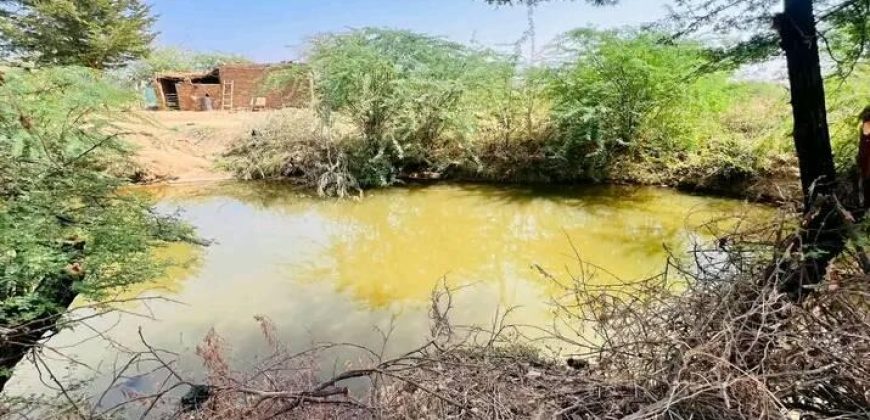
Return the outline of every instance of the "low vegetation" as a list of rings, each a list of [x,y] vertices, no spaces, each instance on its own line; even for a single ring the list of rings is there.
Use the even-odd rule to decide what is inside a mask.
[[[359,179],[350,174],[353,169],[348,167],[353,152],[361,143],[358,136],[352,135],[353,127],[347,124],[335,124],[331,127],[326,127],[320,123],[313,112],[309,110],[285,110],[271,116],[264,124],[253,129],[249,139],[234,145],[228,152],[222,164],[233,169],[237,176],[245,180],[281,177],[292,178],[314,188],[322,195],[343,197],[363,192]]]
[[[661,34],[645,31],[603,31],[583,29],[567,33],[558,45],[556,65],[530,65],[517,56],[505,55],[408,32],[372,29],[323,36],[312,42],[307,75],[297,70],[286,78],[311,77],[314,94],[312,121],[302,124],[304,131],[290,126],[300,122],[295,112],[292,125],[275,118],[249,138],[242,138],[228,154],[227,165],[243,178],[295,178],[323,192],[344,196],[345,190],[393,185],[405,178],[446,178],[509,182],[616,182],[660,184],[768,200],[791,200],[800,194],[792,188],[797,177],[793,146],[788,138],[790,116],[786,88],[774,83],[741,81],[726,71],[710,71],[708,51],[694,42],[665,42]],[[838,155],[844,171],[849,171],[854,151],[854,116],[861,110],[868,69],[861,67],[847,79],[832,80],[831,103]],[[322,168],[345,171],[337,188],[322,188]]]

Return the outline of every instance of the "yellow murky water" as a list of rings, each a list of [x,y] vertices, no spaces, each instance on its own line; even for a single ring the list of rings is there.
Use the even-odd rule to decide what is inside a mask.
[[[87,326],[65,331],[50,342],[83,364],[65,369],[65,380],[96,377],[95,388],[104,385],[113,365],[124,359],[124,350],[107,345],[104,335],[126,349],[142,349],[139,332],[154,346],[184,354],[181,368],[195,373],[200,365],[191,354],[208,330],[214,327],[234,350],[235,361],[244,364],[254,358],[263,341],[252,317],[264,315],[274,322],[282,339],[299,349],[321,341],[348,342],[377,346],[381,340],[375,329],[392,331],[388,349],[398,351],[410,348],[428,334],[427,314],[431,290],[443,278],[452,286],[465,286],[454,295],[454,323],[489,325],[499,307],[518,306],[513,322],[546,326],[552,317],[547,301],[559,289],[536,266],[561,279],[578,270],[578,258],[598,266],[596,281],[628,280],[660,273],[666,265],[665,245],[678,254],[693,240],[705,237],[704,222],[731,214],[763,213],[768,210],[737,201],[692,196],[657,188],[611,187],[515,188],[474,185],[446,185],[400,188],[371,192],[361,201],[317,199],[282,184],[228,183],[150,188],[165,212],[180,207],[184,218],[197,227],[201,235],[216,242],[206,249],[178,244],[159,250],[161,257],[180,264],[164,278],[126,292],[119,297],[163,297],[173,299],[123,303],[123,312],[90,319]],[[22,366],[10,389],[37,389],[34,370]]]

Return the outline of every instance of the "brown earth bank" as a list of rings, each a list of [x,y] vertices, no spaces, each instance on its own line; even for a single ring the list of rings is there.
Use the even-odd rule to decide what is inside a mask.
[[[119,126],[130,133],[127,137],[134,150],[135,171],[129,177],[138,184],[163,183],[177,183],[231,179],[234,174],[218,166],[218,161],[235,143],[250,137],[252,131],[265,125],[270,119],[287,117],[291,120],[299,120],[302,125],[310,124],[308,113],[299,109],[256,112],[137,111]],[[652,169],[646,164],[629,160],[614,163],[611,175],[598,181],[602,183],[665,186],[691,193],[731,197],[753,201],[778,204],[795,201],[801,195],[796,160],[791,156],[783,156],[765,172],[742,176],[725,176],[713,173],[700,176],[694,173],[678,174],[671,168]],[[571,182],[567,180],[537,180],[533,177],[507,174],[496,175],[449,169],[443,172],[415,171],[399,174],[399,178],[407,182],[440,182],[446,180],[469,182],[533,184],[539,182]]]
[[[266,119],[272,111],[256,112],[217,112],[157,111],[138,111],[133,113],[131,118],[119,124],[120,128],[129,133],[126,138],[133,147],[133,157],[136,169],[131,178],[137,183],[174,182],[190,182],[229,179],[231,174],[216,167],[216,161],[232,141]]]

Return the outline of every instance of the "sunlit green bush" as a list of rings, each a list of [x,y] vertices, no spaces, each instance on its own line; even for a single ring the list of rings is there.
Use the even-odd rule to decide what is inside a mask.
[[[393,182],[399,171],[405,166],[428,165],[431,152],[450,137],[460,136],[461,128],[460,101],[469,80],[469,70],[473,52],[459,44],[408,32],[373,29],[363,29],[347,33],[324,35],[314,40],[309,61],[321,115],[330,121],[335,113],[344,115],[355,125],[365,140],[355,151],[355,163],[361,182],[366,185],[387,185]]]
[[[567,33],[561,47],[572,54],[569,61],[556,70],[550,90],[553,98],[553,112],[564,154],[569,161],[587,161],[591,177],[604,172],[614,157],[632,153],[655,158],[687,151],[695,147],[702,141],[703,132],[714,128],[710,122],[728,103],[727,91],[728,83],[721,75],[705,75],[699,71],[705,62],[702,48],[697,44],[671,42],[654,33],[605,31],[582,29]]]
[[[42,294],[44,288],[58,278],[75,261],[83,274],[66,293],[82,293],[93,299],[104,297],[113,289],[149,279],[158,273],[160,266],[152,258],[150,249],[159,242],[189,237],[190,232],[171,218],[154,214],[148,201],[120,190],[126,181],[111,174],[109,169],[125,160],[127,151],[116,123],[123,119],[122,111],[129,103],[130,93],[107,82],[93,70],[81,68],[49,68],[28,70],[1,68],[0,91],[0,326],[11,328],[40,316],[63,312],[66,308]],[[80,252],[71,249],[70,243],[84,244]]]
[[[339,138],[324,136],[329,148],[305,148],[308,163],[341,155],[341,167],[360,189],[394,184],[401,177],[427,173],[454,178],[516,182],[611,181],[678,185],[716,190],[732,190],[761,182],[766,176],[793,182],[795,174],[782,165],[793,165],[787,89],[778,83],[737,81],[731,73],[710,71],[708,51],[699,43],[673,40],[653,32],[634,30],[606,31],[579,29],[566,34],[558,44],[558,54],[545,65],[531,65],[518,57],[465,46],[437,38],[404,31],[363,29],[318,37],[312,42],[308,65],[293,70],[304,73],[312,88],[312,104],[320,124],[327,128],[342,120],[352,127]],[[859,67],[846,85],[829,87],[832,124],[838,158],[844,168],[854,160],[853,118],[868,95],[866,68]],[[264,142],[250,149],[249,162],[236,155],[237,173],[249,178],[251,168],[258,168],[257,177],[285,177],[287,150],[276,152],[275,142]],[[291,137],[298,138],[298,130],[286,128]],[[287,78],[298,84],[299,73]]]

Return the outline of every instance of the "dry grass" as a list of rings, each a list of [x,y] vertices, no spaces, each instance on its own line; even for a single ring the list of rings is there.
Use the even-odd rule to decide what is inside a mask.
[[[348,167],[348,156],[349,144],[357,138],[351,135],[352,131],[346,124],[336,124],[332,127],[325,127],[311,110],[294,110],[276,112],[244,134],[235,138],[230,147],[224,154],[222,165],[231,169],[239,179],[289,179],[317,190],[320,195],[342,197],[361,194],[359,183]]]
[[[134,148],[134,161],[138,168],[135,178],[140,182],[173,181],[177,182],[226,179],[230,175],[216,166],[215,162],[234,139],[250,131],[253,127],[271,116],[275,112],[193,112],[171,111],[143,111],[134,113],[120,126],[133,133],[125,138]]]

